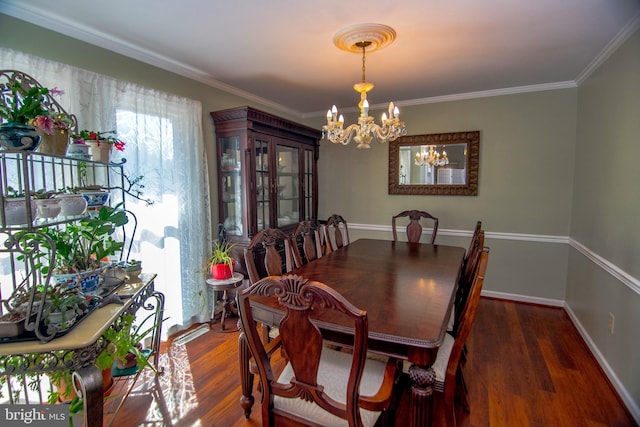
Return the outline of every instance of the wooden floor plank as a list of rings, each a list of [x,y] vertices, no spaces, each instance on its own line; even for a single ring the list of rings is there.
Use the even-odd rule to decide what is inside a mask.
[[[457,407],[458,426],[465,427],[558,427],[597,426],[629,427],[637,425],[627,411],[563,309],[482,298],[479,307],[474,327],[468,341],[469,354],[463,371],[469,389],[468,398],[471,412],[467,413]],[[183,345],[165,344],[159,361],[166,373],[159,378],[156,396],[150,400],[149,391],[139,386],[140,393],[132,393],[112,425],[119,427],[176,425],[185,426],[251,427],[261,425],[259,402],[260,394],[255,391],[256,403],[250,419],[246,420],[239,405],[240,389],[237,345],[238,333],[219,333],[211,331]],[[408,392],[403,390],[396,420],[396,426],[408,425]],[[145,375],[141,383],[153,383],[153,375]]]

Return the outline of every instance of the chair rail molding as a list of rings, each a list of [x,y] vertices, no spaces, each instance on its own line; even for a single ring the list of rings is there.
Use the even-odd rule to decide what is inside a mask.
[[[597,265],[638,294],[640,294],[640,280],[626,272],[608,260],[602,257],[574,239],[570,239],[569,244],[578,251],[588,258]]]

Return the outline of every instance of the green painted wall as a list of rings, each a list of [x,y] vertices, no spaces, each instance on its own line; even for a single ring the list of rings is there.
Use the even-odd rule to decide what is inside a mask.
[[[640,283],[640,192],[638,188],[640,177],[638,161],[640,157],[640,29],[579,87],[577,115],[578,120],[573,203],[570,237],[584,247],[571,248],[568,266],[566,301],[590,338],[591,343],[606,361],[635,403],[635,415],[640,416]],[[609,312],[615,315],[614,334],[608,332]],[[595,254],[603,259],[595,264],[589,256]],[[612,269],[623,278],[617,280],[606,268]]]
[[[518,236],[518,241],[487,238],[487,245],[493,249],[484,289],[506,293],[564,300],[567,261],[566,238],[569,234],[575,141],[577,89],[564,89],[431,104],[402,109],[402,118],[406,121],[409,134],[422,134],[480,130],[480,167],[478,196],[409,196],[388,194],[388,145],[375,145],[369,150],[358,149],[352,144],[345,146],[322,142],[319,168],[321,181],[320,198],[320,218],[328,217],[332,212],[340,212],[349,222],[374,227],[390,226],[391,216],[404,209],[423,209],[440,218],[439,243],[449,243],[445,230],[471,230],[477,220],[481,220],[488,233],[515,233],[521,235],[549,235],[564,239],[565,244],[532,242],[528,236]],[[391,232],[366,231],[355,235],[391,238]],[[469,239],[462,239],[461,245],[466,246]]]

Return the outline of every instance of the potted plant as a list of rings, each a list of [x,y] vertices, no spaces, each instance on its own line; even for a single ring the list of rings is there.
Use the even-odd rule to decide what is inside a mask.
[[[220,280],[232,278],[235,264],[235,260],[231,255],[231,250],[235,245],[225,240],[220,240],[215,242],[214,246],[213,246],[211,255],[206,263],[210,268],[211,276],[215,279]]]
[[[48,111],[44,114],[35,117],[32,122],[41,138],[41,141],[37,151],[42,153],[63,156],[66,154],[69,141],[69,129],[73,126],[73,122],[67,114]]]
[[[10,186],[7,186],[7,193],[3,198],[4,212],[6,225],[23,225],[29,223],[29,217],[27,209],[27,198],[24,192],[17,190]],[[32,218],[35,215],[37,208],[35,201],[30,196],[29,200]]]
[[[114,146],[117,151],[124,151],[126,143],[121,139],[116,136],[115,131],[105,131],[101,132],[85,129],[71,136],[75,144],[79,144],[83,143],[89,146],[89,152],[93,161],[109,162],[111,152]]]
[[[0,144],[8,151],[36,150],[41,140],[33,121],[39,116],[46,116],[48,111],[45,107],[45,100],[50,95],[59,95],[63,92],[55,88],[50,90],[22,73],[2,74],[8,80],[0,86],[0,118],[3,122],[0,126]]]
[[[35,201],[37,208],[37,214],[38,218],[53,218],[57,216],[61,211],[60,199],[54,198],[56,191],[46,191],[41,189],[32,194],[32,196]]]
[[[40,285],[29,287],[29,276],[23,279],[21,284],[17,286],[7,299],[0,300],[4,307],[5,313],[0,318],[0,337],[4,338],[21,336],[25,331],[25,321],[28,317],[31,319],[35,319],[38,309],[44,300],[44,287]]]
[[[57,328],[58,331],[63,331],[68,329],[74,324],[77,317],[85,313],[89,307],[89,303],[87,299],[77,287],[53,286],[47,293],[44,312],[45,323],[50,328]]]
[[[40,229],[49,239],[43,239],[41,243],[45,248],[51,249],[51,241],[56,249],[55,265],[51,264],[51,260],[46,264],[43,273],[48,272],[47,267],[51,266],[56,279],[60,284],[65,283],[69,285],[79,284],[80,289],[84,292],[93,291],[98,285],[103,260],[120,252],[124,246],[124,242],[114,238],[113,234],[117,228],[127,224],[128,218],[124,210],[120,209],[121,203],[113,207],[103,206],[96,215],[67,225],[63,228],[52,227]],[[43,256],[47,256],[45,251]]]
[[[141,266],[142,262],[134,259],[132,259],[125,262],[121,265],[124,269],[127,275],[131,278],[138,278],[138,277],[142,271],[142,267]]]
[[[55,198],[60,200],[60,204],[61,208],[60,215],[68,217],[71,216],[78,216],[85,213],[88,205],[87,201],[83,195],[78,192],[78,188],[67,187],[67,188],[60,191],[56,194]]]
[[[103,334],[103,338],[109,342],[105,349],[103,350],[96,360],[96,365],[100,368],[113,365],[115,364],[116,369],[125,370],[135,367],[139,369],[148,366],[153,367],[148,360],[150,352],[144,349],[142,342],[156,327],[152,320],[156,313],[151,313],[138,324],[134,323],[136,318],[133,314],[127,313],[120,318],[108,329]]]

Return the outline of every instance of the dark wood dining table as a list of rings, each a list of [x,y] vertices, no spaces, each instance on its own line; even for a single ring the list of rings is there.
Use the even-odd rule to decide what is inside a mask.
[[[430,426],[433,408],[432,386],[436,376],[431,366],[444,339],[453,305],[465,250],[460,247],[370,239],[361,239],[290,272],[309,279],[322,282],[332,287],[358,308],[367,310],[369,323],[368,344],[369,351],[408,360],[411,364],[409,375],[411,382],[411,426]],[[243,395],[240,402],[248,418],[254,401],[252,394],[253,377],[248,368],[250,353],[242,333],[239,343]],[[255,319],[267,325],[277,325],[281,314],[276,308],[265,306],[253,307]],[[336,342],[348,342],[347,331],[339,325],[322,325],[323,335]]]

